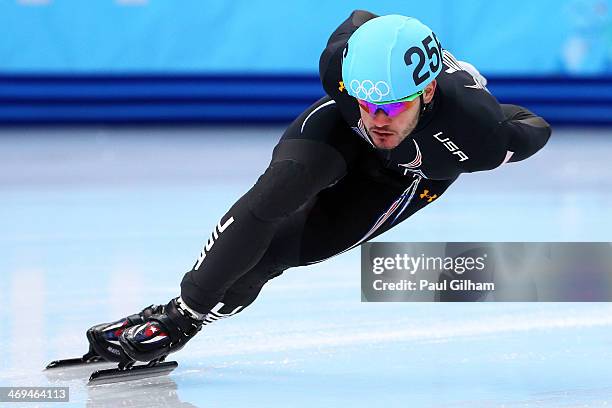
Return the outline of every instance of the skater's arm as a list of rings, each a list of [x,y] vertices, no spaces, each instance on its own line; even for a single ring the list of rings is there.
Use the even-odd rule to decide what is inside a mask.
[[[507,138],[507,150],[512,153],[508,161],[515,162],[523,160],[531,156],[541,149],[547,142],[551,134],[551,127],[544,119],[536,115],[524,108],[516,105],[502,104],[502,110],[506,118],[500,125],[499,132],[501,137]]]
[[[319,71],[321,82],[327,94],[333,97],[337,96],[339,89],[339,79],[341,82],[341,64],[342,54],[349,37],[364,23],[378,16],[370,12],[362,10],[354,10],[348,18],[332,33],[320,58],[319,63]]]

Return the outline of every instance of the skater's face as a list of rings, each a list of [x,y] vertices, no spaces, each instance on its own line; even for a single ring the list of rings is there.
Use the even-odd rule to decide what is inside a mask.
[[[375,146],[380,149],[388,150],[397,147],[415,128],[418,122],[419,117],[419,113],[422,107],[420,97],[411,102],[405,103],[403,110],[395,115],[389,115],[380,108],[374,114],[364,104],[359,104],[360,108],[361,119],[371,138]],[[433,97],[436,85],[435,80],[426,87],[422,96],[425,103],[429,103]]]

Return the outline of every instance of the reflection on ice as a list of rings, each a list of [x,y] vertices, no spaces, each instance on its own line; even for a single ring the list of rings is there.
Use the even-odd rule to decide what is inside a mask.
[[[181,401],[179,397],[177,384],[171,377],[157,377],[150,379],[137,381],[124,384],[112,384],[88,387],[87,392],[88,397],[86,407],[91,408],[124,407],[128,408],[137,407],[196,407],[196,405]]]

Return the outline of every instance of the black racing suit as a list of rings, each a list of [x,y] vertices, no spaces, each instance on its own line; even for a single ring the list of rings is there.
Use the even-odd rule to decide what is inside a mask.
[[[362,23],[377,16],[365,11],[354,11],[331,36],[320,60],[320,77],[327,95],[303,112],[287,129],[274,149],[270,164],[252,188],[234,204],[221,219],[193,268],[185,275],[181,285],[181,296],[190,307],[204,314],[214,307],[218,314],[231,314],[241,310],[255,299],[266,282],[290,267],[312,264],[341,253],[379,235],[439,198],[461,173],[494,169],[506,161],[520,161],[536,153],[549,139],[551,129],[545,121],[523,108],[512,105],[502,105],[445,50],[443,54],[443,69],[437,78],[437,86],[433,101],[425,106],[415,130],[393,150],[376,149],[361,121],[357,101],[347,94],[341,76],[341,56],[348,38]]]

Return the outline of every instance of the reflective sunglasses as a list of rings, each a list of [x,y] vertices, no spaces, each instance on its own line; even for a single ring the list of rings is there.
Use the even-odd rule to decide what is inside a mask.
[[[371,117],[375,117],[376,113],[380,108],[388,117],[394,117],[410,108],[415,102],[417,98],[423,94],[423,90],[419,92],[398,100],[377,104],[363,100],[357,99],[359,105],[361,109],[370,114]]]

